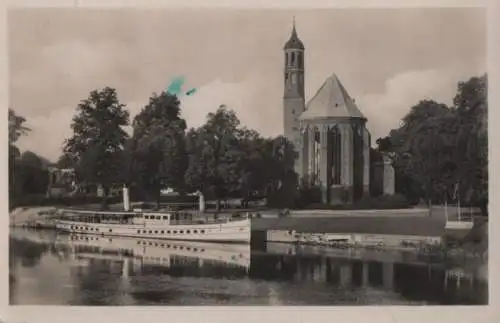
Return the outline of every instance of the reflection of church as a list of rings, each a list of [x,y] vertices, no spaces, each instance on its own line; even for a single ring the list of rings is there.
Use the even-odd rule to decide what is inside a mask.
[[[295,169],[304,185],[316,186],[321,189],[323,203],[337,204],[358,199],[365,195],[370,194],[370,134],[366,127],[367,120],[358,108],[336,75],[329,76],[310,101],[306,105],[304,92],[305,80],[305,69],[304,58],[305,48],[298,35],[294,24],[291,36],[286,43],[284,49],[285,58],[283,107],[284,111],[284,134],[294,145],[298,153],[298,159],[295,164]]]

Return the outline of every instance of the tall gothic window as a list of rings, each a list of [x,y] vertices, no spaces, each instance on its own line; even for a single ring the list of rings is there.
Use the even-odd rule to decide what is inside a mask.
[[[302,54],[298,54],[298,66],[299,68],[303,68],[303,56]]]
[[[293,51],[291,54],[291,65],[294,65],[295,63],[295,54]]]

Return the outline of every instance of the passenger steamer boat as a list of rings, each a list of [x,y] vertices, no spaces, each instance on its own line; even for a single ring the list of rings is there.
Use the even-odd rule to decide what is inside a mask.
[[[218,242],[250,243],[250,217],[246,215],[232,216],[219,219],[204,215],[204,204],[203,197],[200,193],[200,210],[195,212],[175,211],[159,211],[135,210],[129,211],[128,191],[125,187],[123,194],[124,198],[124,211],[102,211],[69,209],[59,210],[61,216],[56,222],[56,228],[61,231],[73,233],[93,234],[111,236],[132,237],[154,239],[182,240]]]

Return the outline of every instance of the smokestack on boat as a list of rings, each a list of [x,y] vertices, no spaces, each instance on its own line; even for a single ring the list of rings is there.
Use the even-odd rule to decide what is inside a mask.
[[[130,209],[129,191],[128,186],[127,188],[125,184],[123,187],[123,206],[125,211],[129,211]]]
[[[203,194],[199,191],[197,191],[197,194],[199,198],[199,210],[200,212],[204,212],[205,208],[205,202]]]

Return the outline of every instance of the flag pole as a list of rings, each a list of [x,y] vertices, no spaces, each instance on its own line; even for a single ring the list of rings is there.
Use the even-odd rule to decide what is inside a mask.
[[[457,197],[458,213],[458,220],[460,223],[461,219],[461,211],[460,198],[459,183],[457,183]]]
[[[448,222],[448,211],[447,206],[448,208],[447,199],[447,195],[445,192],[445,214],[446,222]]]

